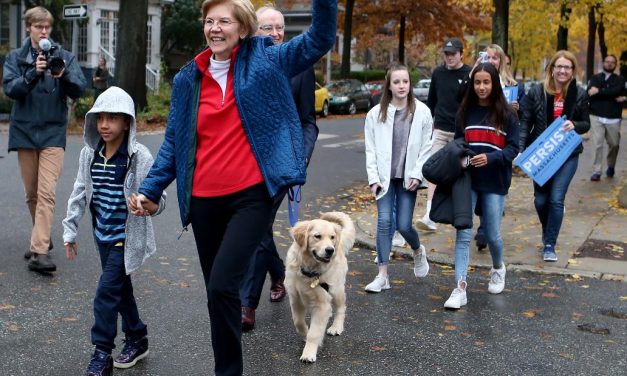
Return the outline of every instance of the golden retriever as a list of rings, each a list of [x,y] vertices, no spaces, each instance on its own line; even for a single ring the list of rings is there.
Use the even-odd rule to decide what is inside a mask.
[[[315,362],[318,348],[322,344],[326,327],[332,314],[332,302],[336,309],[335,316],[332,324],[325,332],[330,335],[339,335],[343,332],[346,312],[346,303],[345,284],[348,267],[346,255],[353,246],[355,239],[355,227],[349,216],[340,212],[329,212],[322,215],[320,219],[298,222],[292,230],[294,241],[287,253],[285,284],[290,302],[292,317],[297,333],[305,337],[306,341],[300,360],[304,362]],[[304,320],[307,313],[311,316],[309,328]]]

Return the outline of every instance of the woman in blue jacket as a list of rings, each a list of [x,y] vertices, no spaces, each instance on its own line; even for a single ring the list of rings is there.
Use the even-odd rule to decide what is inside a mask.
[[[207,292],[216,375],[235,375],[243,373],[239,287],[252,255],[269,225],[273,197],[284,188],[305,183],[306,168],[301,125],[291,94],[290,78],[310,67],[331,48],[335,40],[337,4],[336,0],[313,0],[312,24],[309,30],[286,43],[274,45],[270,37],[253,37],[257,29],[257,22],[253,5],[247,0],[204,0],[201,10],[207,47],[175,76],[165,138],[150,172],[129,204],[134,213],[143,214],[142,205],[149,201],[157,202],[163,190],[176,178],[181,220],[185,229],[192,224]]]

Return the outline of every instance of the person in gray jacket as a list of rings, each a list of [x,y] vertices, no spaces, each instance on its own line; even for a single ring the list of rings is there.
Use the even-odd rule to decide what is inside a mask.
[[[40,272],[56,271],[56,265],[50,260],[48,253],[52,246],[50,236],[54,215],[56,186],[63,166],[67,121],[67,98],[79,98],[86,86],[86,80],[75,57],[49,39],[53,22],[53,15],[43,7],[35,7],[26,11],[24,18],[26,30],[29,34],[20,47],[12,51],[7,55],[4,66],[3,87],[5,94],[14,100],[10,118],[9,143],[8,151],[18,151],[18,159],[25,191],[26,201],[33,223],[29,249],[23,256],[29,260],[29,269]],[[57,58],[56,69],[51,71],[48,60],[53,57]],[[46,54],[39,45],[50,48]],[[61,58],[65,66],[58,66]]]
[[[148,354],[147,328],[140,318],[134,297],[130,273],[138,269],[146,259],[156,252],[153,226],[150,216],[136,216],[128,213],[126,203],[138,189],[153,164],[153,157],[147,148],[136,141],[135,113],[133,100],[125,91],[117,87],[111,87],[102,93],[86,116],[84,135],[85,145],[80,154],[79,169],[72,193],[68,201],[67,216],[63,221],[64,231],[63,238],[68,259],[73,259],[78,253],[77,236],[78,224],[88,206],[92,215],[93,231],[103,270],[94,299],[94,310],[95,322],[90,333],[95,350],[85,375],[111,374],[112,367],[129,368]],[[124,349],[114,361],[111,356],[117,331],[118,312],[122,317],[122,329],[126,337]],[[166,195],[164,191],[159,203],[146,208],[148,214],[157,215],[164,209]]]

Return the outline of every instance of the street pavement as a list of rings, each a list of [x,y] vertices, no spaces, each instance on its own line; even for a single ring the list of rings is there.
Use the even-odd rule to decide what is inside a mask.
[[[621,148],[614,178],[603,176],[600,182],[591,182],[592,147],[590,140],[584,140],[584,152],[580,155],[578,168],[567,194],[564,220],[556,247],[558,262],[543,262],[542,257],[541,227],[533,203],[533,186],[530,178],[522,175],[514,176],[506,201],[505,214],[501,226],[501,230],[504,246],[504,260],[509,270],[526,270],[542,273],[585,276],[605,279],[624,280],[627,276],[627,205],[625,198],[627,194],[627,127],[622,127]],[[439,225],[436,232],[420,231],[421,241],[428,251],[428,260],[444,264],[454,264],[455,229],[449,225]],[[366,248],[375,249],[376,239],[376,206],[373,202],[368,209],[356,213],[354,217],[358,231],[358,242]],[[472,241],[470,265],[491,268],[491,258],[487,248],[479,252]],[[426,190],[420,192],[414,214],[414,224],[425,214]],[[395,253],[412,258],[411,248],[406,247],[394,247]],[[475,216],[475,229],[479,219]]]
[[[545,375],[619,375],[627,368],[627,283],[605,280],[594,274],[548,275],[509,267],[505,292],[498,296],[487,294],[487,269],[477,266],[476,259],[487,259],[473,251],[473,266],[469,272],[468,306],[455,312],[442,309],[454,283],[453,268],[442,258],[443,263],[432,262],[428,278],[415,279],[410,258],[396,257],[390,265],[392,289],[380,294],[367,294],[362,288],[375,277],[374,251],[366,247],[365,231],[361,233],[362,242],[350,251],[347,284],[348,305],[346,331],[339,337],[327,337],[315,364],[303,364],[298,360],[304,344],[293,328],[288,301],[269,303],[267,282],[257,313],[256,329],[242,337],[246,375],[376,375],[466,374]],[[57,191],[57,208],[53,230],[55,249],[51,252],[59,271],[44,276],[28,270],[22,256],[28,245],[30,228],[15,152],[0,159],[0,350],[0,375],[82,375],[92,351],[89,334],[93,320],[92,301],[100,271],[97,253],[93,249],[88,215],[80,224],[78,259],[67,261],[61,243],[61,222],[77,168],[81,137],[68,137],[65,165]],[[141,316],[148,325],[151,355],[132,369],[115,371],[114,375],[211,375],[214,368],[203,280],[191,232],[180,235],[176,193],[171,185],[166,211],[154,220],[158,252],[132,278]],[[321,135],[309,169],[308,184],[304,187],[301,219],[317,218],[320,212],[339,210],[348,211],[361,229],[365,228],[367,215],[372,216],[372,203],[353,205],[367,195],[363,146],[363,119],[320,121]],[[283,258],[290,242],[285,204],[275,222],[275,238]],[[140,135],[139,139],[155,154],[163,135]],[[439,248],[431,239],[441,235],[420,233],[434,262]],[[520,191],[521,206],[526,207],[529,222],[534,213],[529,192]],[[571,195],[567,204],[567,220],[577,214]],[[593,190],[585,197],[601,201],[607,197]],[[521,213],[508,205],[506,221]],[[621,165],[615,183],[627,173]],[[506,262],[512,264],[513,255],[506,252]],[[119,334],[115,352],[123,345]],[[608,183],[606,179],[593,189],[600,189]],[[560,258],[564,246],[560,238]]]

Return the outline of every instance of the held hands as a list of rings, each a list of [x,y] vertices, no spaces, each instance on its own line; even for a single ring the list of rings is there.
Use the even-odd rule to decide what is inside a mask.
[[[130,210],[133,215],[140,216],[145,216],[152,215],[157,212],[159,206],[155,203],[148,199],[145,195],[141,194],[137,194],[133,193],[129,198],[127,203]]]
[[[565,132],[568,132],[575,129],[575,127],[571,120],[566,120],[563,124],[562,130]]]
[[[373,197],[376,197],[378,193],[383,187],[380,183],[373,183],[370,187],[371,193]]]
[[[420,184],[420,180],[418,179],[412,178],[411,177],[410,182],[406,189],[408,191],[416,191]]]
[[[66,242],[68,243],[64,243],[66,250],[66,257],[71,260],[73,260],[77,255],[78,251],[78,247],[77,243],[73,242]]]

